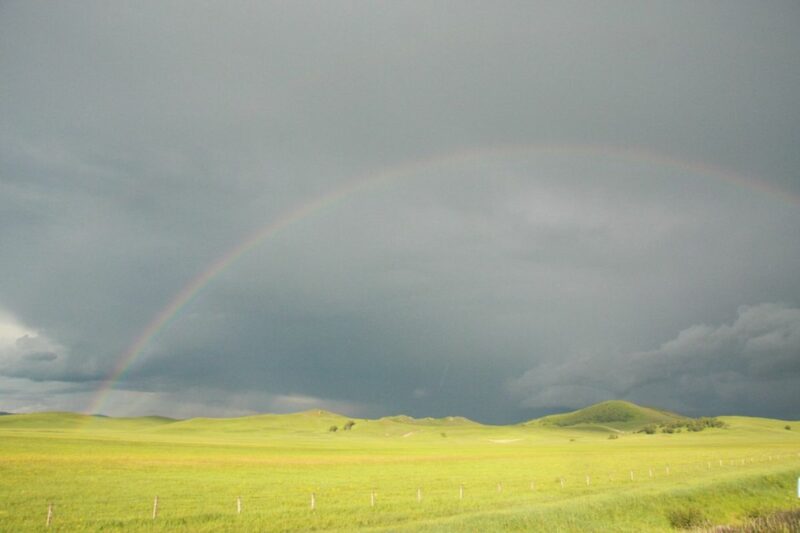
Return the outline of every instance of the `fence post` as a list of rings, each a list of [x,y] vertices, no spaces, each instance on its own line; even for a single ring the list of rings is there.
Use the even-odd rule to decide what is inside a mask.
[[[418,503],[421,502],[422,498],[421,488],[418,488],[417,491],[417,499]]]
[[[375,505],[375,493],[376,492],[372,491],[370,497],[370,503],[371,507],[374,507]]]
[[[241,514],[241,498],[239,495],[237,498],[237,514]]]
[[[459,499],[463,499],[464,489],[463,483],[462,485],[461,483],[459,490]]]
[[[157,516],[158,508],[158,496],[156,495],[154,499],[153,510],[152,515],[152,519],[155,520]]]
[[[632,469],[630,472],[630,480],[633,481],[634,479],[634,473]]]
[[[49,502],[48,507],[46,522],[46,527],[49,527],[51,524],[53,513],[53,504]]]
[[[312,492],[311,494],[310,503],[310,509],[313,511],[315,508],[316,504],[315,497],[315,493]]]

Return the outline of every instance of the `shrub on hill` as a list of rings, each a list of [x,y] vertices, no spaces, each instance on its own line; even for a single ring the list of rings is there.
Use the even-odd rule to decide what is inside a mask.
[[[693,529],[702,527],[707,525],[707,521],[702,511],[696,508],[679,508],[671,510],[667,513],[667,517],[672,527],[678,529]]]
[[[710,417],[703,417],[696,419],[687,419],[683,421],[678,421],[668,424],[663,424],[659,426],[662,432],[670,434],[675,433],[680,433],[683,428],[693,432],[698,432],[708,428],[720,428],[724,427],[724,423],[716,418]]]
[[[330,432],[334,432],[338,431],[338,426],[334,425],[330,426],[328,431]]]
[[[705,417],[701,417],[692,421],[687,426],[688,431],[694,431],[696,432],[701,431],[706,428],[712,428],[714,427],[719,428],[724,427],[724,423],[716,418]]]
[[[351,420],[344,424],[342,429],[346,431],[350,431],[355,424],[355,422]]]

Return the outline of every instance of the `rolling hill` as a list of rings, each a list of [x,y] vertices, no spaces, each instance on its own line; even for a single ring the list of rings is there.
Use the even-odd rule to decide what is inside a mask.
[[[175,422],[172,418],[156,416],[128,417],[111,417],[92,415],[87,415],[69,412],[38,412],[40,413],[17,414],[9,414],[0,418],[0,429],[46,429],[50,430],[71,429],[78,429],[90,426],[96,429],[141,430]]]
[[[389,416],[377,419],[353,418],[319,409],[286,414],[263,414],[226,418],[210,418],[200,417],[182,420],[156,416],[121,418],[63,412],[49,412],[25,414],[12,414],[0,417],[0,429],[75,429],[89,427],[96,430],[130,430],[174,434],[186,433],[253,434],[284,432],[291,434],[316,434],[328,432],[334,425],[340,430],[350,421],[355,422],[352,431],[379,436],[434,433],[438,435],[442,430],[464,432],[482,429],[489,432],[502,430],[517,431],[536,427],[541,429],[605,432],[629,432],[638,430],[648,425],[663,425],[687,423],[693,419],[669,411],[641,406],[625,401],[607,401],[571,412],[546,416],[519,424],[504,426],[485,425],[460,416],[415,418],[405,415]]]
[[[640,406],[630,402],[618,400],[612,400],[599,403],[568,413],[552,415],[530,421],[526,425],[556,426],[556,427],[591,430],[605,430],[628,431],[637,430],[651,424],[659,425],[686,422],[691,419],[684,416],[664,410]]]
[[[0,416],[0,531],[41,531],[52,502],[54,530],[65,531],[346,531],[674,531],[686,515],[702,524],[729,524],[793,507],[800,453],[800,422],[744,417],[719,417],[726,427],[669,433],[666,427],[696,422],[676,414],[623,402],[607,402],[513,426],[486,425],[456,417],[416,418],[401,415],[376,419],[352,418],[322,410],[225,418],[172,419],[159,417],[120,418],[60,412]],[[652,423],[666,426],[651,435],[635,429]],[[343,429],[350,420],[356,424],[348,432]]]

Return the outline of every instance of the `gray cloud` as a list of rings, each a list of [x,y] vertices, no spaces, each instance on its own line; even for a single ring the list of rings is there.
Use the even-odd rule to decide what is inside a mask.
[[[40,362],[51,362],[57,359],[58,355],[52,352],[36,352],[32,353],[24,354],[24,358],[29,361]]]
[[[532,368],[557,368],[587,354],[644,353],[690,324],[728,324],[731,310],[742,304],[785,301],[789,310],[800,305],[798,266],[800,95],[800,12],[792,1],[764,9],[746,2],[706,5],[559,2],[482,6],[417,3],[164,3],[47,5],[4,1],[0,10],[0,76],[4,81],[0,112],[0,304],[11,317],[0,317],[0,341],[4,325],[22,324],[40,346],[11,347],[3,340],[0,376],[15,383],[0,408],[80,408],[150,322],[182,288],[252,232],[366,175],[405,168],[397,177],[332,203],[266,239],[209,283],[154,336],[121,378],[108,401],[108,412],[130,414],[182,406],[177,414],[238,413],[318,402],[369,413],[461,414],[490,421],[519,420],[562,397],[521,406],[505,385]],[[729,386],[770,373],[776,356],[736,368]],[[608,392],[589,377],[570,381],[574,398],[596,399]],[[766,397],[751,408],[761,414],[785,412],[785,401]],[[626,375],[628,362],[606,357],[617,374]],[[640,398],[658,404],[664,395],[654,392]],[[723,175],[749,176],[743,185]],[[634,367],[629,379],[645,379]]]
[[[93,365],[91,360],[73,356],[68,349],[42,334],[27,332],[15,340],[0,342],[0,375],[44,382],[49,381],[82,383],[88,381],[96,381],[102,378],[101,371]]]
[[[800,309],[778,304],[762,304],[740,307],[734,322],[718,326],[695,325],[682,330],[677,336],[653,350],[612,356],[594,355],[531,369],[510,383],[511,390],[524,398],[522,402],[529,407],[579,406],[589,402],[615,398],[644,400],[679,410],[706,414],[763,412],[767,405],[777,414],[788,417],[796,412],[795,384],[800,376]]]

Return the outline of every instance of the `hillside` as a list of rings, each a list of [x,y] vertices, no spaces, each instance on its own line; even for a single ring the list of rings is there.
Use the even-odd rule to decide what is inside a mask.
[[[415,418],[405,415],[397,415],[374,419],[353,418],[319,409],[287,414],[263,414],[226,418],[208,418],[202,417],[180,420],[157,416],[122,418],[61,412],[52,412],[25,414],[13,414],[0,417],[0,429],[37,429],[50,430],[90,428],[94,430],[153,432],[165,434],[197,434],[201,433],[253,435],[269,434],[313,434],[328,433],[334,427],[341,429],[350,422],[354,423],[352,430],[363,435],[384,436],[439,435],[443,432],[461,434],[477,431],[488,436],[494,432],[507,431],[514,433],[522,429],[535,427],[543,429],[581,431],[635,431],[649,425],[665,425],[687,423],[692,419],[667,411],[638,405],[624,401],[606,401],[576,411],[548,416],[519,424],[504,426],[484,425],[460,416]]]
[[[170,433],[181,432],[257,433],[268,431],[280,431],[290,433],[318,433],[328,431],[331,426],[341,427],[351,419],[345,416],[323,410],[315,409],[296,413],[282,414],[264,414],[227,418],[207,418],[201,417],[177,421],[156,430]]]
[[[44,429],[48,430],[63,429],[79,429],[89,427],[96,429],[123,430],[138,430],[151,428],[176,421],[173,419],[159,416],[123,417],[117,418],[94,415],[89,415],[67,412],[39,412],[41,413],[18,414],[9,414],[0,418],[0,429]]]
[[[459,416],[451,416],[440,418],[424,417],[426,418],[415,418],[405,415],[396,415],[381,418],[377,421],[394,422],[404,424],[427,426],[453,426],[476,425],[480,425],[480,424],[467,418]]]
[[[526,423],[526,425],[536,424],[546,426],[553,426],[578,429],[608,429],[629,431],[638,429],[651,424],[668,424],[678,422],[687,421],[688,418],[668,411],[647,407],[640,406],[630,402],[618,400],[612,400],[599,403],[572,412],[548,416]]]

